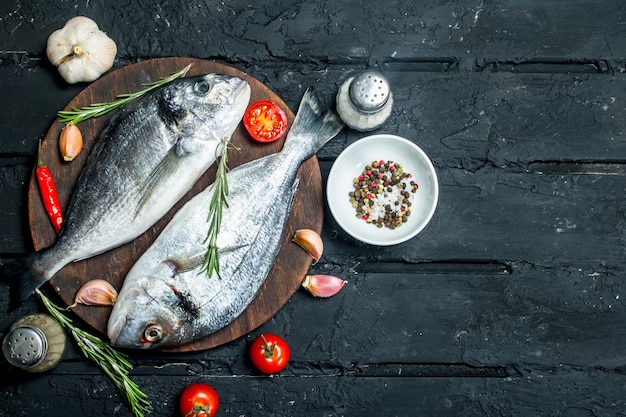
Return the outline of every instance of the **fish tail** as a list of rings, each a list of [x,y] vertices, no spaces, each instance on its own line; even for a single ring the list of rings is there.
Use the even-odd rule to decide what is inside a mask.
[[[16,308],[33,294],[35,290],[45,283],[48,279],[44,271],[36,267],[41,256],[39,251],[21,258],[7,263],[0,266],[0,280],[4,281],[9,287],[11,310]]]
[[[305,92],[299,106],[295,119],[289,132],[286,142],[286,146],[301,147],[303,143],[309,143],[314,147],[313,152],[314,153],[321,148],[341,131],[344,125],[337,113],[332,110],[322,111],[318,98],[314,94],[313,89],[309,88]],[[313,135],[313,140],[310,139]]]

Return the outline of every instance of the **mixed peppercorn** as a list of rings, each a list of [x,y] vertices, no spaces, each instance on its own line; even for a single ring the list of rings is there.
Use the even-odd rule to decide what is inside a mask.
[[[379,228],[386,227],[392,229],[398,228],[407,221],[411,213],[412,199],[419,187],[412,177],[411,173],[403,172],[402,166],[397,162],[381,160],[370,162],[358,177],[353,179],[353,190],[349,194],[351,204],[356,210],[356,216]]]

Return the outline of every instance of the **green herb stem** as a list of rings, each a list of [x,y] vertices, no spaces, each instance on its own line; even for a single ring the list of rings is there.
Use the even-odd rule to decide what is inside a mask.
[[[112,381],[125,398],[136,417],[142,417],[151,412],[151,406],[148,397],[128,375],[133,367],[124,354],[118,351],[108,343],[97,337],[75,326],[72,320],[64,314],[65,309],[58,306],[45,296],[38,288],[36,291],[49,313],[64,327],[68,329],[85,356],[96,363]]]
[[[214,193],[211,199],[207,221],[209,225],[207,236],[204,241],[205,245],[208,242],[207,250],[200,272],[206,272],[210,278],[214,272],[220,277],[219,250],[217,243],[217,239],[221,225],[223,212],[223,208],[228,206],[227,198],[229,193],[227,179],[228,165],[228,149],[232,148],[238,151],[238,148],[230,144],[228,138],[223,138],[216,175],[215,182],[210,186],[214,188]]]
[[[58,111],[59,122],[67,124],[70,123],[77,124],[85,120],[101,116],[128,103],[157,88],[174,80],[185,76],[193,64],[190,64],[181,70],[172,74],[168,77],[161,78],[157,81],[143,85],[148,88],[132,93],[122,94],[117,96],[118,100],[109,102],[97,103],[78,109],[73,107],[71,110],[64,110]]]

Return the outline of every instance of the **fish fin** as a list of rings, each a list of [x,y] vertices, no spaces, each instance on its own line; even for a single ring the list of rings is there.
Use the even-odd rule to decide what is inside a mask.
[[[10,309],[14,310],[34,293],[35,290],[45,283],[48,279],[45,274],[35,268],[34,265],[41,255],[39,251],[19,259],[15,260],[0,266],[0,280],[4,281],[9,286],[10,302]]]
[[[166,260],[167,263],[173,266],[175,274],[180,274],[194,270],[202,265],[204,258],[204,252],[200,252],[190,257],[179,257]]]
[[[137,217],[146,206],[156,189],[160,179],[163,178],[163,173],[168,172],[173,172],[182,164],[183,158],[179,156],[174,147],[170,149],[170,150],[160,162],[149,176],[146,183],[143,188],[140,200],[135,212],[135,217]]]
[[[344,125],[337,113],[333,110],[329,110],[322,112],[320,103],[312,88],[308,88],[305,92],[299,106],[295,119],[287,136],[303,138],[299,141],[295,140],[286,140],[286,146],[290,146],[301,147],[303,141],[309,142],[312,135],[315,139],[313,142],[316,151],[322,147],[342,130]]]
[[[204,248],[203,250],[191,256],[187,257],[180,257],[168,259],[166,262],[174,267],[175,274],[179,274],[191,271],[201,267],[205,259],[206,251]],[[249,244],[245,244],[243,245],[239,245],[218,250],[220,255],[221,256],[226,255],[229,253],[244,247],[249,246]]]

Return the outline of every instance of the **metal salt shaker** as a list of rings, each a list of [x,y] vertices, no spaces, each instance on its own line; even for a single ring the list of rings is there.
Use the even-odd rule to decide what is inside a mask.
[[[4,357],[11,365],[29,372],[44,372],[56,366],[60,361],[66,345],[66,335],[59,323],[52,317],[46,314],[33,314],[17,320],[11,327],[9,332],[4,339],[2,348]]]
[[[339,89],[336,100],[338,113],[344,122],[350,127],[356,130],[363,131],[368,131],[376,129],[385,122],[390,115],[393,103],[392,93],[387,79],[378,71],[369,70],[348,78]]]

